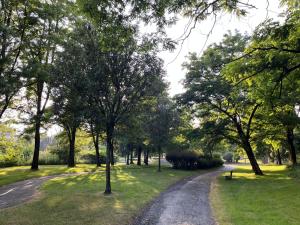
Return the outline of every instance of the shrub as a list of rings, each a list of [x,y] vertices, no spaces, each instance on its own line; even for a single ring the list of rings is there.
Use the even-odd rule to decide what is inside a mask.
[[[0,167],[5,167],[18,165],[19,160],[20,162],[21,156],[21,149],[19,143],[12,138],[8,138],[4,135],[3,134],[0,138]]]
[[[80,162],[90,164],[95,164],[97,163],[96,159],[96,155],[94,154],[89,153],[82,155],[80,161]],[[105,155],[100,153],[100,163],[103,164],[106,162],[106,158]]]
[[[177,151],[175,152],[171,152],[167,153],[166,158],[166,160],[172,164],[173,168],[178,169],[205,169],[220,166],[224,163],[221,159],[209,159],[205,157],[200,153],[196,151]]]
[[[240,159],[241,158],[239,154],[237,153],[235,153],[233,157],[234,157],[234,160],[237,164]]]
[[[42,165],[58,165],[65,164],[65,162],[59,158],[59,156],[48,151],[41,151],[40,153],[39,160],[39,164]]]
[[[55,144],[57,145],[49,146],[49,150],[52,155],[56,155],[59,161],[65,164],[68,162],[69,148],[69,146],[67,145],[59,144]]]
[[[166,158],[166,160],[172,164],[174,169],[196,169],[197,167],[197,161],[200,156],[202,155],[197,152],[193,151],[174,151],[176,152],[171,152],[167,153]]]
[[[223,155],[223,159],[228,163],[231,163],[233,159],[233,153],[229,152],[228,152]]]
[[[220,159],[221,161],[221,155],[218,153],[213,153],[213,159]]]
[[[201,158],[198,161],[197,168],[200,169],[206,169],[222,166],[223,164],[223,160],[219,159],[213,159],[215,158],[211,159]]]

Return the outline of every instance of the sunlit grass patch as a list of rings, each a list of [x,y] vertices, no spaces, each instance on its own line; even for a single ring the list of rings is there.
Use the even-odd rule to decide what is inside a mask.
[[[30,166],[18,166],[14,167],[2,168],[0,170],[0,186],[12,183],[19,181],[28,179],[36,177],[40,177],[44,176],[60,174],[65,173],[76,173],[83,172],[104,171],[104,167],[98,168],[95,165],[91,164],[78,164],[77,166],[73,168],[69,168],[65,165],[43,165],[39,166],[39,170],[35,171],[30,170]]]
[[[260,166],[265,175],[263,176],[257,176],[253,174],[250,166],[238,166],[233,173],[233,180],[228,181],[222,176],[218,178],[216,183],[213,187],[211,195],[214,210],[220,224],[226,224],[243,225],[247,224],[256,225],[270,225],[293,224],[300,224],[300,214],[296,211],[300,206],[300,179],[290,176],[291,170],[285,166],[279,166],[273,165],[271,166]],[[299,174],[300,170],[295,169],[294,174]]]

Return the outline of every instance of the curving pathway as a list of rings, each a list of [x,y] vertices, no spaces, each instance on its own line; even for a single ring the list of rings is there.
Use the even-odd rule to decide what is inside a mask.
[[[80,173],[72,173],[56,175],[47,176],[36,178],[34,178],[22,181],[17,182],[7,185],[0,187],[0,209],[18,205],[22,203],[26,202],[34,198],[39,192],[38,193],[38,188],[46,181],[55,178],[60,177],[64,177],[78,175],[87,174],[91,172],[82,172]]]
[[[137,217],[133,224],[134,225],[214,225],[216,224],[212,215],[209,200],[210,187],[212,180],[222,172],[234,169],[230,166],[225,166],[215,171],[210,172],[188,179],[186,179],[172,186],[166,191],[161,194],[152,204],[145,209],[141,215]]]

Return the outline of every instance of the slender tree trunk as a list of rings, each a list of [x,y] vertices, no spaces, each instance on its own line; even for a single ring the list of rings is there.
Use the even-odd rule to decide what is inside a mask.
[[[111,164],[111,166],[114,166],[115,163],[114,158],[114,152],[112,151],[110,152],[111,156],[110,158]],[[113,143],[112,142],[112,144],[113,144]]]
[[[294,143],[294,136],[293,129],[291,128],[287,128],[287,142],[289,146],[289,152],[290,160],[292,164],[292,165],[296,165],[297,164],[297,160],[296,151]]]
[[[76,130],[78,129],[74,128],[73,128],[71,132],[70,138],[69,149],[68,166],[69,167],[75,167],[75,146],[76,134]]]
[[[97,167],[101,167],[100,155],[99,148],[99,135],[100,134],[96,133],[96,136],[94,140],[94,144],[96,153],[96,161]]]
[[[148,165],[149,161],[148,159],[149,157],[149,152],[148,148],[145,152],[144,150],[144,164],[147,165]]]
[[[126,164],[129,165],[130,164],[129,159],[130,161],[130,149],[131,147],[129,142],[126,146],[126,157],[127,155],[126,160]]]
[[[281,156],[279,149],[277,151],[277,160],[279,165],[282,165],[282,161]]]
[[[38,80],[36,85],[37,99],[37,110],[35,118],[35,136],[34,151],[32,163],[31,168],[33,170],[38,170],[39,163],[39,159],[40,141],[40,134],[41,120],[42,114],[41,110],[42,100],[43,86],[43,82],[39,81]]]
[[[107,144],[106,151],[106,183],[105,194],[111,194],[111,189],[110,172],[110,163],[111,151],[113,151],[113,140],[114,124],[112,123],[108,123],[106,127]]]
[[[130,155],[129,148],[127,154],[126,152],[127,156],[126,163],[128,165],[130,165]]]
[[[130,153],[130,164],[134,164],[133,159],[133,147],[131,144]]]
[[[126,164],[129,165],[130,165],[130,155],[131,154],[127,153],[127,157],[126,161],[127,159]]]
[[[158,172],[161,172],[161,146],[158,146],[158,152],[159,156],[158,165]]]
[[[40,141],[40,132],[41,120],[39,116],[36,117],[35,126],[35,136],[34,151],[33,158],[31,166],[32,171],[33,170],[38,170],[39,162],[39,157]]]
[[[141,161],[142,147],[143,146],[139,145],[137,150],[138,160],[137,161],[137,165],[141,166]]]

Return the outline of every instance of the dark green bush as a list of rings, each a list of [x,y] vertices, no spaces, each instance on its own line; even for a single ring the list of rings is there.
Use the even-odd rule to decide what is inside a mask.
[[[206,169],[222,166],[223,164],[223,160],[219,159],[212,159],[200,158],[198,161],[197,168],[200,169]]]
[[[217,153],[214,153],[213,155],[213,159],[221,159],[221,154]]]
[[[166,158],[167,161],[172,164],[173,168],[178,169],[186,169],[190,170],[197,169],[206,169],[215,167],[220,166],[224,163],[221,159],[209,159],[205,157],[200,153],[195,151],[177,151],[175,152],[171,152],[167,153]]]
[[[42,151],[40,152],[39,163],[41,165],[58,165],[67,164],[61,159],[60,159],[58,155],[51,153],[53,152],[46,151]]]
[[[87,154],[82,155],[80,161],[83,163],[91,164],[95,164],[97,163],[96,159],[96,155],[94,154],[89,153]],[[104,154],[100,154],[100,163],[103,164],[106,162],[106,158]]]
[[[223,158],[227,163],[231,163],[233,160],[233,153],[229,152],[225,153],[225,155],[224,153]]]

